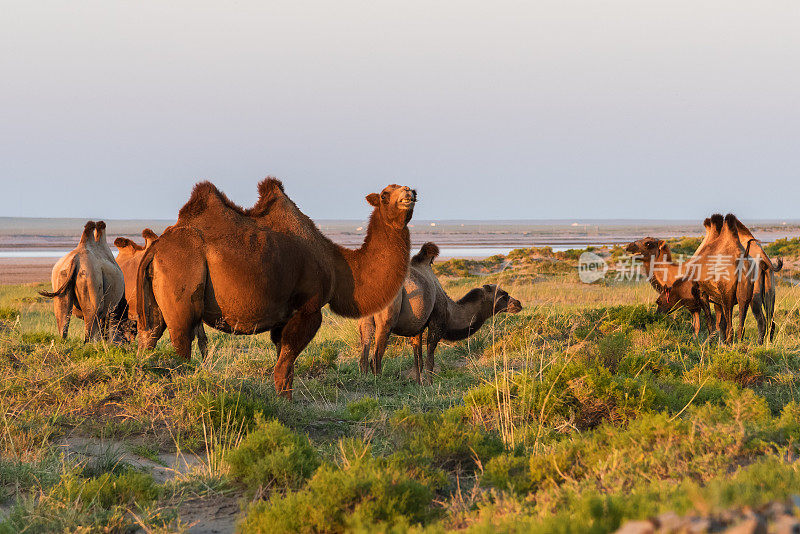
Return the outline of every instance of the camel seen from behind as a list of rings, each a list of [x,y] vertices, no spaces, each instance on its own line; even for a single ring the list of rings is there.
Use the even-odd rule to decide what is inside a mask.
[[[85,321],[84,342],[105,337],[115,341],[118,333],[116,326],[117,320],[114,314],[124,294],[124,281],[122,272],[113,257],[106,241],[105,222],[88,221],[85,225],[78,246],[59,260],[53,267],[51,278],[53,292],[39,291],[42,296],[53,298],[57,329],[63,340],[67,337],[70,319],[73,314]]]

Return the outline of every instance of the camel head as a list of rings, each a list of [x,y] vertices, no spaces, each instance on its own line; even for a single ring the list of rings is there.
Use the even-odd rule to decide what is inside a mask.
[[[483,293],[484,302],[491,312],[491,315],[507,312],[513,314],[519,313],[523,308],[521,302],[511,296],[505,291],[494,284],[486,284],[480,289]]]
[[[661,251],[666,244],[665,240],[659,240],[652,237],[645,237],[627,245],[625,251],[636,257],[648,259],[659,255]]]
[[[664,286],[661,291],[656,301],[657,308],[657,312],[665,314],[671,313],[683,307],[685,302],[692,300],[699,303],[701,297],[698,283],[694,281],[685,279],[678,279],[670,285]]]
[[[366,199],[369,204],[373,206],[383,222],[394,228],[401,229],[405,227],[412,218],[414,207],[417,200],[417,194],[415,190],[408,187],[392,184],[384,188],[380,194],[374,193],[367,195]]]
[[[415,264],[423,264],[432,265],[435,259],[439,254],[439,248],[434,242],[426,242],[421,248],[419,252],[412,257],[411,262]]]

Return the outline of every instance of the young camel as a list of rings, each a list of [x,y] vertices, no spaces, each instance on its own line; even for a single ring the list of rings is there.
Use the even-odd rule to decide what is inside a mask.
[[[245,210],[237,206],[207,181],[196,185],[190,199],[180,211],[177,224],[171,227],[145,252],[137,276],[137,315],[147,329],[156,315],[163,317],[179,356],[189,359],[192,339],[203,322],[227,333],[252,334],[268,331],[279,352],[274,374],[276,391],[291,400],[295,360],[317,332],[322,320],[321,308],[329,303],[335,313],[350,317],[375,313],[387,305],[396,295],[405,277],[409,260],[410,240],[408,226],[417,199],[415,190],[394,184],[366,197],[373,209],[364,243],[358,250],[345,249],[328,240],[317,230],[317,239],[308,239],[301,234],[311,230],[304,228],[293,235],[287,223],[285,233],[265,227],[260,217],[273,206],[275,199],[261,198],[254,208]],[[282,193],[282,187],[274,181],[265,191],[272,194]]]
[[[493,315],[504,312],[517,313],[522,310],[522,304],[496,285],[487,285],[472,290],[457,302],[449,298],[430,267],[440,251],[435,243],[424,243],[419,253],[412,258],[404,286],[390,305],[373,316],[360,319],[359,326],[362,348],[360,367],[365,374],[369,368],[375,374],[381,374],[382,362],[390,333],[411,338],[414,355],[413,377],[420,384],[422,380],[423,368],[422,345],[423,335],[427,329],[427,356],[424,365],[429,377],[432,373],[436,346],[440,340],[457,341],[471,336]],[[369,357],[373,336],[375,340],[375,349],[371,362]]]
[[[54,299],[54,309],[58,330],[62,338],[66,339],[71,315],[84,319],[85,323],[84,343],[108,333],[112,315],[124,293],[124,283],[121,271],[114,261],[105,239],[105,222],[87,221],[77,247],[58,261],[53,268],[51,279],[53,292],[39,291],[42,296]],[[111,328],[112,336],[116,333],[116,328]]]
[[[699,335],[701,326],[700,313],[705,317],[709,335],[714,331],[708,298],[700,292],[698,287],[690,282],[680,280],[682,274],[681,265],[673,261],[670,248],[664,240],[659,240],[652,237],[646,237],[631,243],[626,247],[626,251],[632,254],[641,261],[649,282],[659,294],[657,301],[658,310],[663,313],[668,313],[680,308],[686,308],[692,316],[692,324],[695,337]]]

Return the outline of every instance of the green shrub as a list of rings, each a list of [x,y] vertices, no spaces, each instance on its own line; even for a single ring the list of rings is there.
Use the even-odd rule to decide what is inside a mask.
[[[228,453],[227,460],[230,466],[232,476],[243,483],[251,493],[262,487],[273,487],[279,489],[296,488],[306,481],[320,464],[320,458],[305,436],[301,437],[294,433],[276,420],[265,421],[259,414],[256,418],[256,426],[241,442],[238,447]]]
[[[733,382],[742,387],[745,387],[760,383],[765,379],[766,373],[766,364],[761,358],[734,350],[721,350],[711,355],[711,362],[707,369],[709,373],[719,379]]]
[[[15,321],[20,316],[20,312],[16,309],[8,307],[0,307],[0,322],[11,322]]]
[[[42,343],[49,344],[57,340],[56,336],[53,334],[41,332],[31,332],[29,333],[22,333],[22,339],[23,343],[36,344]]]
[[[369,418],[375,418],[380,412],[380,404],[377,398],[370,397],[365,397],[348,403],[347,408],[348,413],[351,419],[359,421]]]
[[[800,255],[800,238],[794,238],[790,239],[784,238],[776,240],[765,247],[764,248],[765,252],[771,257],[780,256],[789,256],[791,257]]]
[[[103,508],[108,509],[116,505],[127,505],[134,504],[143,505],[151,503],[158,498],[159,490],[151,475],[130,470],[120,474],[105,473],[97,477],[85,479],[74,474],[63,477],[60,483],[51,490],[50,497],[59,501],[70,502],[78,501],[86,505],[97,505]]]
[[[304,351],[302,357],[296,361],[295,372],[298,376],[318,376],[335,367],[339,354],[346,349],[346,344],[342,341],[336,341],[326,340],[319,343],[311,343]]]
[[[471,423],[469,409],[463,406],[458,406],[441,413],[413,413],[407,408],[399,410],[393,415],[389,423],[392,430],[391,434],[395,442],[395,456],[413,465],[423,465],[451,469],[461,465],[472,466],[476,460],[484,461],[501,453],[504,448],[500,438]]]
[[[403,470],[368,454],[348,462],[341,468],[326,464],[320,467],[302,491],[282,495],[274,493],[269,501],[256,503],[250,506],[247,516],[239,526],[240,532],[255,533],[320,533],[354,531],[386,531],[423,523],[433,517],[431,509],[432,492],[425,486],[413,479]]]

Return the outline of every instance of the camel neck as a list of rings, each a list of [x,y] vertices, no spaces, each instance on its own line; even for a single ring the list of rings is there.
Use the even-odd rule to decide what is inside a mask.
[[[335,313],[350,317],[357,317],[374,314],[388,305],[396,296],[406,276],[410,253],[410,235],[407,227],[397,228],[385,223],[376,209],[371,216],[365,240],[360,248],[353,250],[336,245],[337,250],[344,262],[337,262],[334,290],[330,305]]]
[[[476,300],[471,302],[463,303],[453,300],[445,294],[447,309],[447,319],[443,338],[449,341],[456,341],[464,339],[474,334],[485,322],[491,315],[484,312],[481,300]]]
[[[658,291],[667,285],[672,283],[681,276],[680,265],[674,262],[670,251],[661,249],[657,255],[647,256],[642,260],[642,264],[650,282]]]

